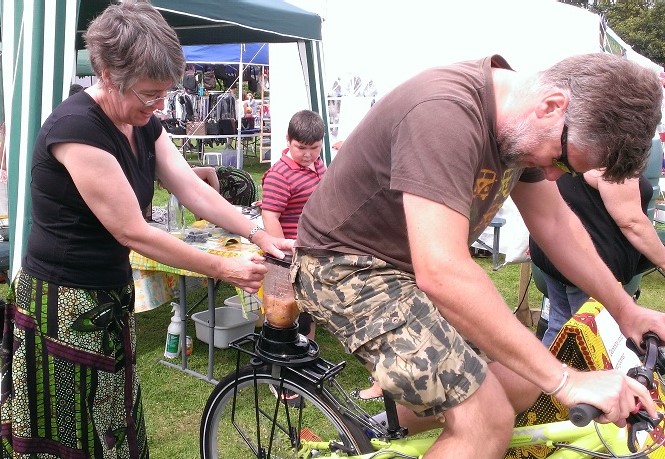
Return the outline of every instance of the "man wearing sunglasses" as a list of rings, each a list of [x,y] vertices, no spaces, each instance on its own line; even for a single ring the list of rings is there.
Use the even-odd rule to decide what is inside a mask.
[[[605,180],[620,181],[639,174],[646,162],[651,140],[661,116],[662,87],[656,74],[619,57],[606,54],[590,54],[570,57],[543,71],[531,74],[513,71],[502,57],[496,56],[425,70],[380,98],[348,138],[305,207],[299,225],[292,273],[299,305],[330,330],[367,367],[384,391],[399,404],[399,419],[412,433],[446,425],[426,457],[486,458],[502,457],[512,430],[515,412],[526,409],[542,390],[555,395],[566,407],[584,401],[603,410],[600,421],[622,424],[639,399],[653,415],[655,407],[646,390],[616,371],[582,373],[564,367],[513,315],[485,272],[472,260],[468,248],[488,224],[507,197],[511,195],[531,233],[559,269],[605,305],[627,336],[638,339],[649,329],[665,339],[665,315],[636,306],[602,262],[582,224],[562,200],[554,182],[559,176],[603,167]],[[481,359],[469,342],[486,353],[493,363]]]

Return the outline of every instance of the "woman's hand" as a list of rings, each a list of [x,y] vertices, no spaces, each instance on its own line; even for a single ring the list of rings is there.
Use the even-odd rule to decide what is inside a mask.
[[[292,254],[294,250],[294,245],[295,241],[292,239],[285,239],[271,236],[264,230],[260,230],[253,237],[252,242],[257,245],[267,254],[269,254],[279,259],[283,259],[287,253]]]
[[[226,257],[218,257],[222,264],[221,269],[221,274],[217,277],[222,280],[240,288],[249,293],[256,293],[260,288],[267,269],[263,263],[266,259],[256,253],[249,256],[234,257],[230,258]]]

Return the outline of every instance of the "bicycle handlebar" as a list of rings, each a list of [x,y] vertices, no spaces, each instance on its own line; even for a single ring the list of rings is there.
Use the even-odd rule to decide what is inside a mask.
[[[644,333],[643,340],[644,346],[646,350],[642,366],[633,368],[627,372],[628,376],[632,377],[649,389],[652,389],[654,384],[653,375],[659,355],[659,348],[658,350],[659,339],[657,335],[651,332]],[[582,427],[587,425],[594,419],[603,414],[603,411],[594,406],[583,403],[571,407],[569,411],[569,419],[575,426]],[[637,346],[632,346],[637,351]]]
[[[569,419],[575,426],[579,427],[583,427],[587,425],[594,419],[598,417],[603,414],[603,411],[589,404],[582,403],[574,406],[570,408],[569,413]]]

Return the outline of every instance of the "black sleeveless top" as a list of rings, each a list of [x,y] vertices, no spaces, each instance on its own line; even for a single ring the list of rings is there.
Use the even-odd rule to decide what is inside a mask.
[[[601,198],[599,191],[588,184],[582,174],[576,177],[566,174],[557,180],[557,185],[562,196],[581,221],[589,233],[599,254],[619,281],[623,284],[628,283],[637,273],[638,263],[642,255],[625,237],[606,209]],[[568,285],[573,285],[554,266],[542,250],[531,238],[529,244],[531,258],[534,264],[547,274]],[[653,189],[649,181],[645,176],[641,176],[639,182],[642,210],[646,215],[649,202],[653,193]],[[584,259],[579,261],[584,264]],[[565,241],[561,241],[564,247]]]
[[[116,158],[135,193],[142,209],[149,207],[153,197],[155,173],[155,141],[163,131],[159,120],[153,116],[147,125],[133,128],[138,150],[134,156],[127,139],[114,125],[93,99],[84,91],[65,99],[49,116],[40,130],[34,146],[31,174],[32,226],[23,263],[25,272],[42,280],[69,287],[95,289],[107,289],[120,287],[131,282],[132,274],[129,262],[129,249],[121,245],[104,227],[83,200],[66,168],[52,156],[51,146],[58,143],[71,142],[94,146],[108,152]],[[105,183],[104,177],[98,177],[104,186],[113,187],[114,183]]]

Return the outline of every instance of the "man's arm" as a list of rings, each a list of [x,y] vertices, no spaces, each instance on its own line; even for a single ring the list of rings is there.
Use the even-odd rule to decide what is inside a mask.
[[[553,391],[563,383],[563,387],[555,396],[568,407],[576,403],[588,403],[598,407],[606,413],[599,418],[604,422],[617,422],[623,426],[625,414],[634,407],[636,396],[642,401],[651,414],[655,414],[655,407],[644,387],[620,372],[580,372],[568,369],[565,377],[560,363],[528,328],[523,326],[511,312],[483,269],[472,260],[468,248],[468,218],[445,206],[420,197],[404,193],[403,201],[417,285],[439,309],[442,315],[456,330],[495,360],[491,370],[500,377],[506,393],[524,389],[521,396],[517,394],[510,399],[516,407],[523,405],[519,398],[529,396],[533,389],[518,380],[518,389],[511,384],[514,380],[505,367],[545,391]]]
[[[428,296],[455,329],[494,359],[530,381],[545,391],[550,391],[561,382],[561,365],[533,334],[517,320],[483,269],[471,258],[468,248],[469,221],[465,216],[445,206],[423,198],[405,193],[403,199],[409,237],[409,241],[417,284]]]
[[[559,194],[555,182],[542,181],[534,183],[519,183],[511,194],[533,238],[560,272],[575,285],[603,304],[618,323],[623,334],[639,342],[646,331],[653,331],[665,340],[665,314],[639,307],[625,291],[599,256],[587,232],[578,218],[569,208]]]

